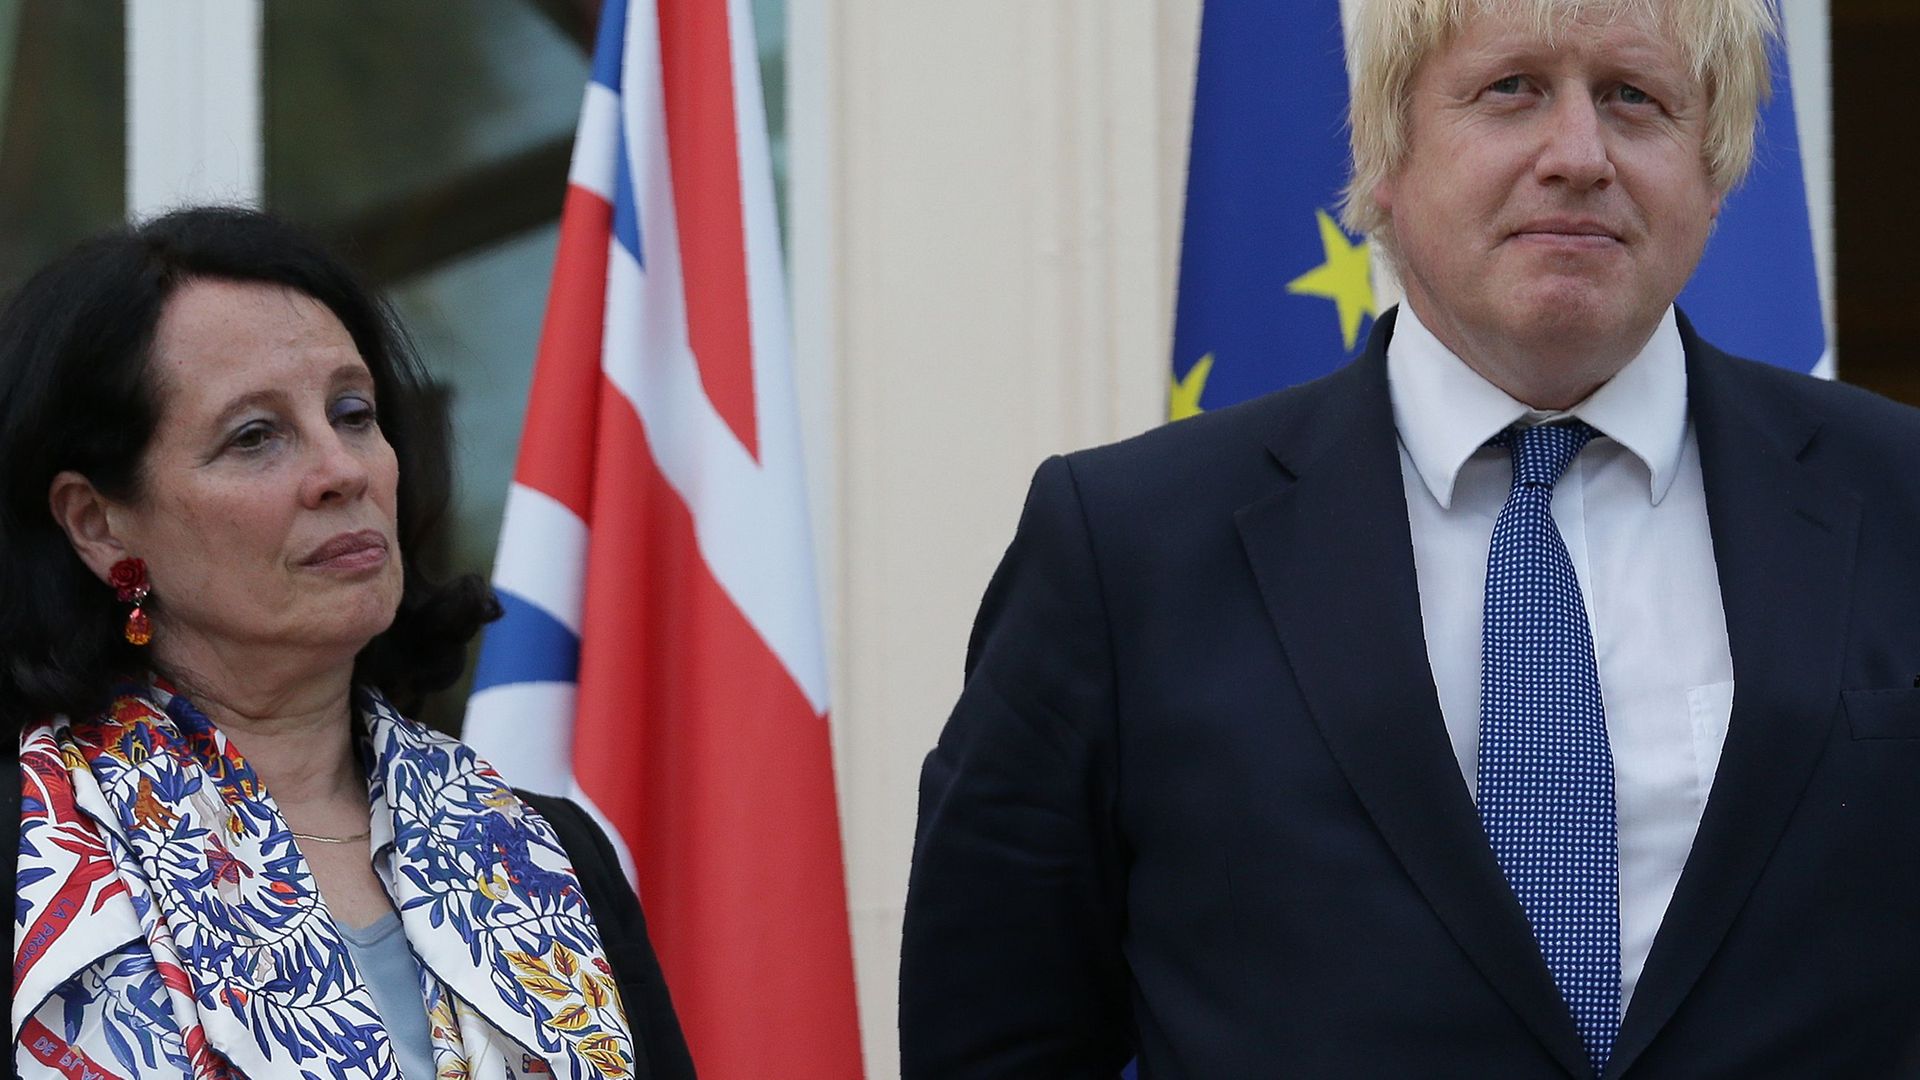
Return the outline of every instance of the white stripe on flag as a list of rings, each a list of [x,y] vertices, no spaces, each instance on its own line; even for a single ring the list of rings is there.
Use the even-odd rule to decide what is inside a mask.
[[[493,580],[494,587],[511,593],[545,611],[577,637],[581,634],[588,535],[588,528],[570,509],[543,492],[516,482],[509,489]]]
[[[589,81],[584,97],[569,173],[569,184],[589,191],[610,203],[613,199],[618,156],[619,96],[601,83]]]
[[[487,760],[510,785],[554,796],[577,791],[571,766],[573,720],[578,687],[569,682],[522,682],[497,685],[474,694],[469,699],[462,734],[463,741],[477,748],[511,748],[510,760]]]

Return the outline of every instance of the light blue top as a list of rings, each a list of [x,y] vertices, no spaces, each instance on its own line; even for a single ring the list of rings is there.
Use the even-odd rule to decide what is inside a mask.
[[[338,925],[358,972],[369,988],[390,1039],[402,1076],[407,1080],[432,1080],[435,1076],[430,1031],[425,1006],[419,965],[403,934],[398,914],[391,913],[375,923],[359,929]]]

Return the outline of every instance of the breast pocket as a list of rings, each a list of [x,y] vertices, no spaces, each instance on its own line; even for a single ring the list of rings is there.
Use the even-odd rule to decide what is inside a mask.
[[[1920,739],[1920,689],[1889,689],[1885,690],[1848,690],[1841,693],[1853,739],[1857,740]]]

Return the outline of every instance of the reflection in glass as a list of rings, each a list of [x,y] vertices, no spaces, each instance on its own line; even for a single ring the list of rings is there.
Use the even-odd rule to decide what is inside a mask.
[[[333,0],[325,4],[277,3],[265,7],[265,112],[269,202],[283,212],[312,223],[334,223],[397,198],[431,189],[451,176],[525,151],[573,129],[588,64],[578,48],[522,0],[471,0],[458,4],[396,4],[379,0]]]
[[[124,213],[125,135],[124,17],[120,3],[59,3],[52,0],[0,0],[0,293],[11,291],[26,275],[81,238],[120,224]]]

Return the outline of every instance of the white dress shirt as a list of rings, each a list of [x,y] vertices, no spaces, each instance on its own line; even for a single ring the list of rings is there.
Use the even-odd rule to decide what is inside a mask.
[[[1731,658],[1705,503],[1697,442],[1688,415],[1684,353],[1672,309],[1640,355],[1589,398],[1561,414],[1530,409],[1481,377],[1444,346],[1403,303],[1389,347],[1387,362],[1428,654],[1446,727],[1470,792],[1477,788],[1483,596],[1491,531],[1511,487],[1510,452],[1483,444],[1509,425],[1576,416],[1600,432],[1573,461],[1554,490],[1552,513],[1575,569],[1591,627],[1614,768],[1618,827],[1623,1008],[1632,994],[1689,853],[1713,782],[1728,724],[1733,692]]]

